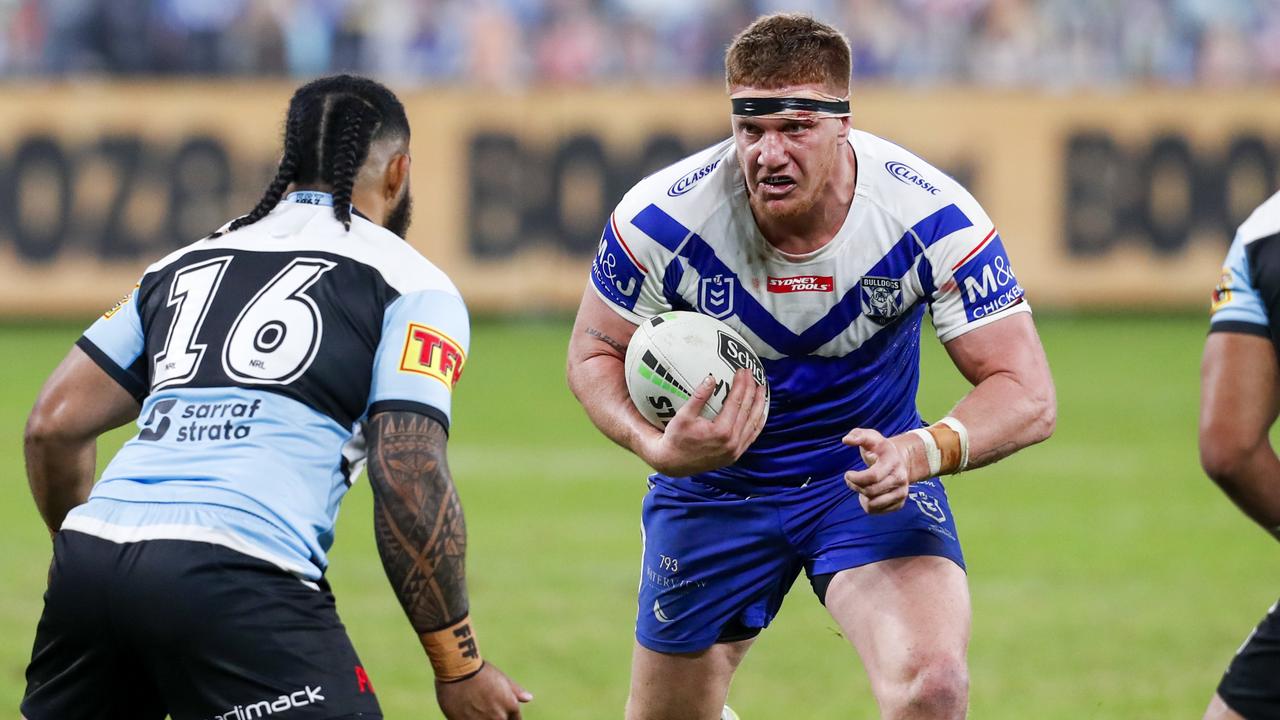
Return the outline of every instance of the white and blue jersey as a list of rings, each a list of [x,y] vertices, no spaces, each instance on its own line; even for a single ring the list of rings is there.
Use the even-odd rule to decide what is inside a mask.
[[[1276,193],[1256,209],[1238,230],[1227,255],[1220,282],[1214,290],[1212,299],[1210,332],[1239,332],[1269,338],[1275,343],[1280,342],[1280,193]]]
[[[999,234],[985,212],[963,187],[918,157],[868,132],[850,131],[849,141],[858,163],[855,194],[846,220],[832,241],[815,252],[799,256],[782,253],[765,241],[754,221],[732,140],[727,140],[644,179],[623,198],[605,228],[591,274],[592,287],[609,306],[633,323],[668,310],[695,310],[726,321],[749,341],[764,363],[772,392],[768,422],[758,439],[734,465],[696,478],[726,490],[746,492],[797,486],[863,466],[857,449],[842,445],[841,438],[854,427],[873,428],[888,437],[924,425],[916,408],[921,320],[927,305],[940,340],[944,343],[1002,317],[1029,310]]]
[[[380,410],[407,410],[430,416],[449,427],[452,391],[463,369],[469,344],[469,314],[449,278],[393,233],[357,215],[348,233],[332,214],[329,195],[296,192],[263,219],[240,230],[191,244],[148,268],[134,291],[87,330],[77,345],[141,403],[137,433],[110,462],[86,503],[71,512],[62,527],[120,542],[170,538],[215,543],[270,562],[307,580],[318,580],[324,572],[340,502],[365,462],[362,422]]]

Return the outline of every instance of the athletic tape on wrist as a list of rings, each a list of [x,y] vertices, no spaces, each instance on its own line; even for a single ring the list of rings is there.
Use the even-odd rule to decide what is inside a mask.
[[[965,425],[955,417],[951,416],[946,416],[936,424],[949,426],[959,436],[960,444],[960,461],[958,467],[954,472],[958,473],[963,471],[968,467],[969,459],[969,434]]]
[[[443,682],[454,682],[466,679],[479,672],[485,662],[481,657],[468,614],[458,621],[445,628],[427,633],[422,633],[419,637],[433,667],[436,678]]]
[[[928,467],[929,475],[934,476],[938,474],[941,467],[941,453],[937,442],[931,433],[927,429],[921,428],[913,430],[909,433],[919,437],[923,444]]]

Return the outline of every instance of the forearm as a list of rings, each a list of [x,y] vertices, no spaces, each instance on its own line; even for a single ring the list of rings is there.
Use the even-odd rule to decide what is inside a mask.
[[[648,461],[646,454],[647,443],[660,437],[661,432],[648,423],[635,408],[626,387],[623,370],[623,360],[609,354],[597,354],[571,364],[568,374],[570,388],[583,407],[592,423],[609,439]]]
[[[374,494],[376,544],[389,581],[412,626],[431,655],[432,634],[450,627],[467,618],[469,606],[465,575],[466,528],[461,504],[447,467],[444,428],[434,420],[412,412],[389,412],[376,415],[371,421],[368,473]],[[458,638],[461,652],[478,654],[469,627]]]
[[[92,439],[68,439],[46,436],[28,432],[24,440],[24,453],[29,484],[36,506],[51,534],[57,532],[70,510],[87,501],[93,482],[96,465],[96,441]]]
[[[1036,383],[1022,382],[1011,373],[994,373],[980,382],[955,406],[950,415],[964,423],[969,435],[968,469],[983,467],[1006,457],[1021,449],[1047,439],[1053,432],[1056,416],[1056,400],[1051,382]]]
[[[1280,459],[1266,437],[1249,450],[1239,454],[1223,468],[1209,468],[1211,477],[1243,512],[1280,540]]]

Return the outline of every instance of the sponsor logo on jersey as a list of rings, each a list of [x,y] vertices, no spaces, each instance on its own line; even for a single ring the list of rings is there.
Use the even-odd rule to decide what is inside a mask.
[[[895,161],[885,163],[886,170],[896,179],[906,184],[916,186],[933,195],[939,194],[940,188],[923,178],[919,173],[909,166],[903,163]]]
[[[818,292],[832,292],[834,288],[833,276],[800,276],[779,278],[770,276],[767,280],[767,291],[771,293]]]
[[[179,401],[175,397],[157,401],[151,408],[137,437],[138,441],[155,442],[166,438],[178,443],[234,441],[247,439],[252,433],[251,421],[261,408],[261,399],[256,399],[251,402],[185,402],[180,411],[175,409]]]
[[[673,622],[673,618],[668,617],[661,607],[658,600],[655,599],[653,607],[653,613],[655,617],[660,623],[667,624]]]
[[[1212,292],[1211,301],[1211,313],[1215,313],[1222,308],[1231,302],[1233,294],[1232,289],[1232,274],[1229,267],[1223,267],[1219,282]]]
[[[686,193],[700,180],[711,173],[720,163],[720,158],[711,163],[688,173],[680,178],[668,189],[667,194],[671,197],[677,197]]]
[[[1017,303],[1023,298],[1024,292],[1014,275],[1000,237],[992,231],[980,245],[955,267],[954,277],[968,320],[973,321],[986,317]]]
[[[465,362],[465,355],[459,343],[442,331],[427,325],[415,323],[408,323],[406,339],[399,368],[402,372],[421,374],[438,380],[451,391],[456,385],[461,376]]]
[[[870,276],[865,276],[859,281],[862,313],[869,319],[879,325],[887,325],[903,313],[903,298],[900,279]]]
[[[700,281],[699,304],[702,312],[715,318],[722,319],[732,314],[734,309],[734,280],[732,276],[716,275],[711,277],[704,278]]]
[[[109,319],[114,315],[125,305],[132,300],[133,294],[140,286],[139,284],[135,284],[134,288],[127,294],[121,298],[109,309],[102,315],[103,319]]]
[[[626,246],[617,230],[613,216],[604,229],[592,267],[592,279],[595,286],[606,299],[629,310],[634,308],[647,269],[635,257]]]
[[[319,686],[313,688],[308,685],[301,690],[288,694],[246,705],[237,705],[227,712],[212,718],[212,720],[252,720],[323,702],[325,698],[321,692],[323,687]]]
[[[721,331],[717,331],[718,337],[718,355],[731,367],[737,369],[744,369],[751,373],[752,377],[758,385],[766,385],[765,373],[761,363],[755,353],[736,339]]]

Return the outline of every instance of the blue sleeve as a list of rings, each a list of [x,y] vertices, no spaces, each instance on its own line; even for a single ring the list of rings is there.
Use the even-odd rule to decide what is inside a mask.
[[[1269,336],[1269,323],[1266,307],[1254,283],[1248,254],[1241,238],[1238,234],[1228,252],[1220,281],[1213,291],[1211,311],[1211,332],[1218,331],[1240,332]]]
[[[142,324],[138,309],[138,288],[136,287],[89,327],[76,344],[109,375],[140,402],[148,393],[148,373],[144,357],[145,341]]]
[[[468,313],[462,299],[453,293],[437,290],[426,290],[403,295],[391,303],[385,311],[380,343],[375,356],[368,414],[393,410],[407,410],[438,419],[447,430],[450,424],[452,392],[462,374],[469,348],[470,332]]]

